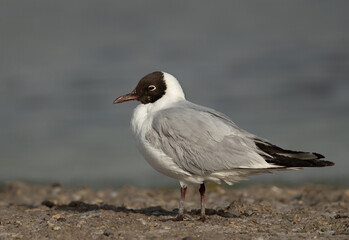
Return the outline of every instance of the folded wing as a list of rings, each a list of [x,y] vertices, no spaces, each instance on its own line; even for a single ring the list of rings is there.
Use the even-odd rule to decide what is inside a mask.
[[[264,156],[270,156],[257,147],[255,143],[255,136],[240,129],[228,118],[224,115],[211,109],[192,104],[165,109],[157,113],[154,117],[152,124],[152,129],[146,133],[146,139],[154,147],[160,149],[172,159],[182,169],[193,174],[200,175],[206,175],[212,172],[230,170],[240,168],[250,168],[255,169],[276,167],[265,161]]]

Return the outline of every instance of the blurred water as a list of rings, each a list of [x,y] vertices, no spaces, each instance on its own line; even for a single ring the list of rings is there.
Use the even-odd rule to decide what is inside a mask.
[[[349,66],[349,1],[178,1],[174,2],[154,1],[38,1],[28,0],[16,1],[2,0],[0,10],[0,124],[0,181],[21,180],[40,182],[57,181],[72,185],[88,184],[94,186],[119,186],[126,183],[141,186],[169,185],[177,182],[155,172],[142,158],[136,149],[129,128],[129,122],[135,103],[112,105],[114,98],[132,90],[143,75],[156,70],[168,71],[179,79],[189,100],[222,111],[233,119],[239,126],[286,148],[320,152],[336,163],[336,167],[277,173],[273,175],[253,177],[253,181],[289,182],[318,181],[348,184],[348,174]]]

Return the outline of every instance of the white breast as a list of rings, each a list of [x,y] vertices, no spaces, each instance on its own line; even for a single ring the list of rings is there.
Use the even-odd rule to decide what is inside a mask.
[[[153,111],[154,104],[139,104],[134,111],[133,116],[131,121],[131,125],[132,131],[134,136],[139,150],[143,156],[152,167],[161,173],[168,176],[176,179],[181,180],[186,176],[190,176],[189,173],[181,169],[176,165],[172,159],[159,149],[157,149],[150,145],[148,141],[145,138],[145,134],[153,129],[151,127],[154,114],[153,115]]]

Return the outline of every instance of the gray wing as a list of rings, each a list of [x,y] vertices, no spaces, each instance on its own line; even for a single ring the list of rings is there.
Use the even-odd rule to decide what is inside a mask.
[[[259,153],[261,152],[256,146],[253,140],[255,136],[239,128],[226,116],[214,110],[187,102],[181,105],[162,110],[155,115],[152,124],[152,129],[146,133],[146,139],[154,147],[160,149],[166,154],[173,159],[176,164],[184,170],[197,175],[205,175],[212,172],[229,170],[239,168],[266,168],[271,167],[263,158]]]

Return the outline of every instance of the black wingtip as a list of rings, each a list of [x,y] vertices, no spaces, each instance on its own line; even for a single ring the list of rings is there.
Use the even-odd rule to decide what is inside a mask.
[[[318,153],[317,153],[313,152],[311,153],[317,157],[317,159],[321,159],[326,157],[324,156],[323,155]]]
[[[267,154],[262,156],[267,162],[276,165],[284,167],[321,167],[334,166],[334,162],[323,160],[321,159],[325,158],[322,154],[316,153],[302,152],[283,149],[277,146],[261,140],[256,139],[255,143],[257,147],[261,150]]]
[[[320,160],[319,162],[318,160],[316,167],[321,167],[334,166],[335,164],[335,163],[330,161]]]
[[[318,159],[322,159],[326,157],[321,154],[313,152],[312,154],[316,156],[318,158],[313,160],[315,163],[315,167],[324,167],[331,166],[335,165],[335,163],[330,161],[324,160],[320,160]]]

